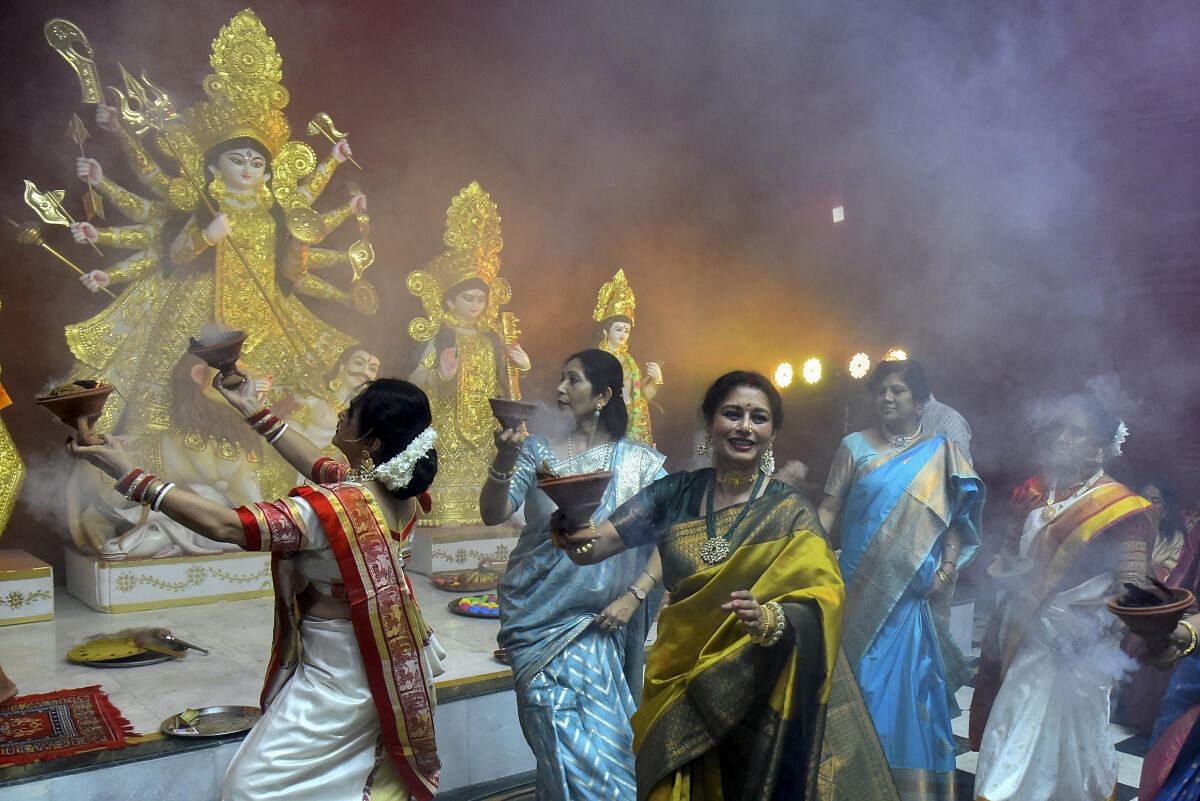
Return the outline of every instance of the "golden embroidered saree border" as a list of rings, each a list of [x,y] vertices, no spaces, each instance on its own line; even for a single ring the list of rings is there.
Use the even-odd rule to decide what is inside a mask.
[[[747,770],[762,773],[748,777],[746,786],[772,787],[782,756],[776,752],[805,703],[819,711],[828,695],[834,650],[839,636],[843,587],[835,561],[823,537],[808,530],[794,530],[798,521],[813,511],[797,498],[784,497],[769,509],[755,510],[743,521],[743,540],[726,561],[679,578],[659,623],[660,637],[649,655],[644,702],[634,718],[639,796],[645,798],[655,785],[703,757],[754,708],[767,719],[751,722],[763,738]],[[792,649],[769,682],[770,692],[765,698],[754,694],[760,683],[752,680],[762,658],[776,656],[752,644],[734,616],[718,608],[734,589],[751,589],[761,601],[778,600],[795,624],[803,626],[801,605],[806,605],[819,622],[815,624],[824,643],[818,687],[795,687],[802,660],[814,658],[810,640],[797,649],[793,639],[775,647]],[[678,523],[660,545],[665,565],[671,563],[680,573],[695,563],[672,545],[683,535],[694,538],[698,520]],[[815,756],[807,764],[815,788]]]

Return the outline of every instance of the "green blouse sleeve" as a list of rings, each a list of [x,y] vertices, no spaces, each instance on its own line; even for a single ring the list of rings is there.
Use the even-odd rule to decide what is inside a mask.
[[[688,473],[680,473],[663,477],[646,487],[615,510],[608,518],[628,548],[632,548],[656,543],[656,532],[669,520],[669,509],[677,505],[678,497],[685,489]]]

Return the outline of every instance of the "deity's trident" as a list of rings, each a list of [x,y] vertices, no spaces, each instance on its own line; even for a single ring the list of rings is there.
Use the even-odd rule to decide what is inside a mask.
[[[308,124],[307,131],[311,136],[322,135],[332,143],[336,144],[338,140],[346,138],[348,133],[340,131],[336,128],[330,115],[324,112],[318,112]],[[347,159],[359,169],[363,169],[359,163],[351,156],[347,154]]]
[[[67,126],[67,135],[70,140],[76,143],[79,148],[81,158],[86,159],[83,143],[90,138],[90,134],[78,114],[73,114]],[[85,213],[89,220],[94,218],[105,219],[102,199],[96,193],[91,180],[89,171],[87,180],[88,186],[88,192],[84,199],[84,207]]]
[[[142,110],[147,128],[155,130],[160,134],[159,141],[164,144],[179,167],[182,176],[188,181],[208,210],[215,217],[220,213],[197,178],[193,175],[167,130],[168,122],[176,116],[169,98],[164,91],[156,87],[157,95],[155,102],[147,104]],[[229,236],[226,240],[246,275],[257,289],[270,310],[284,336],[295,351],[300,354],[312,365],[316,364],[311,351],[300,344],[289,329],[288,324],[276,306],[269,292],[250,266],[233,237]],[[141,80],[149,86],[155,86],[143,75]]]
[[[65,190],[54,190],[47,192],[41,192],[32,181],[25,179],[24,201],[38,216],[42,221],[48,224],[68,227],[77,221],[67,212],[62,202],[65,195]],[[104,255],[100,249],[93,243],[88,243],[100,256]]]
[[[80,268],[69,259],[45,242],[36,223],[19,224],[7,216],[3,218],[18,230],[17,239],[20,243],[37,245],[48,252],[60,261],[81,275],[86,275],[85,271]],[[103,286],[99,289],[114,299],[118,296]]]

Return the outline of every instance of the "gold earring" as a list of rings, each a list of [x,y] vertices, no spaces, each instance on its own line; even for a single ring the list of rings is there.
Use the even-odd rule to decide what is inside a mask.
[[[774,474],[776,470],[773,448],[773,442],[770,442],[762,455],[760,461],[761,469],[768,477]]]
[[[369,452],[365,452],[358,467],[351,471],[355,481],[362,483],[376,479],[376,466]]]

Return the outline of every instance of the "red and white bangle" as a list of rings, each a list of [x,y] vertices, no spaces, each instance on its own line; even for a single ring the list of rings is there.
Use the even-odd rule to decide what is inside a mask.
[[[128,498],[130,489],[135,481],[144,474],[144,471],[138,468],[133,468],[118,480],[114,488],[116,492]]]
[[[289,427],[288,423],[284,422],[275,431],[263,436],[265,436],[269,444],[274,445],[279,440]]]
[[[279,418],[274,415],[269,408],[265,408],[246,418],[247,422],[256,433],[269,439],[273,436],[280,436],[282,423]]]
[[[155,494],[151,503],[150,504],[151,509],[156,512],[159,511],[161,504],[170,490],[176,486],[173,482],[166,482]]]
[[[149,505],[161,495],[166,482],[143,470],[135,468],[124,475],[113,488],[119,493],[130,500],[145,505]]]
[[[148,473],[144,473],[134,480],[126,496],[128,498],[138,503],[145,503],[146,491],[157,478],[153,475]]]

